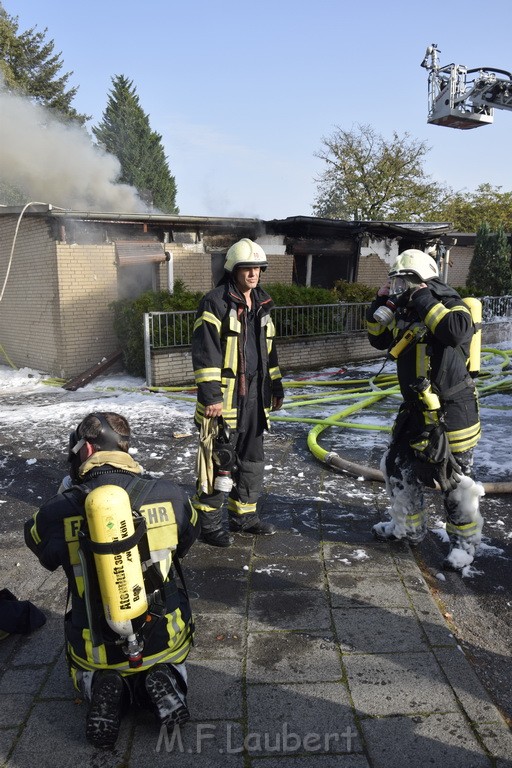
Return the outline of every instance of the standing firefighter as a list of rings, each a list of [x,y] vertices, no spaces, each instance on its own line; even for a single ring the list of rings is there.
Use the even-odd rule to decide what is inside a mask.
[[[172,728],[189,720],[185,663],[192,642],[193,624],[186,591],[175,582],[175,569],[181,577],[180,560],[192,545],[198,534],[197,514],[180,488],[167,479],[141,478],[142,468],[128,453],[130,429],[125,418],[113,412],[90,413],[70,436],[69,455],[73,485],[50,499],[25,525],[25,541],[44,567],[52,571],[61,566],[67,575],[70,603],[65,618],[68,663],[74,684],[87,701],[86,738],[97,747],[112,747],[116,742],[123,712],[132,701],[151,707],[160,725]]]
[[[369,341],[375,348],[388,351],[388,356],[396,361],[398,378],[403,400],[393,427],[390,445],[382,460],[382,468],[391,502],[391,521],[378,523],[373,528],[374,535],[381,540],[407,539],[413,544],[419,543],[427,533],[427,520],[424,508],[422,485],[441,488],[446,516],[446,528],[450,541],[449,552],[444,561],[445,568],[458,571],[473,561],[476,549],[480,542],[483,521],[479,511],[479,499],[484,489],[472,479],[473,450],[480,437],[478,402],[474,381],[468,370],[471,345],[475,332],[471,311],[456,292],[439,278],[437,263],[427,253],[410,248],[399,255],[389,274],[389,281],[380,289],[367,314]]]
[[[259,535],[275,534],[274,526],[261,520],[257,512],[257,503],[263,484],[264,462],[263,433],[269,426],[269,411],[279,409],[283,402],[283,389],[274,340],[275,330],[270,314],[273,304],[271,298],[259,285],[260,272],[267,269],[267,259],[262,247],[245,237],[229,248],[224,266],[225,275],[218,286],[205,295],[199,306],[192,342],[192,355],[195,378],[198,390],[195,420],[201,431],[198,459],[197,493],[192,500],[201,520],[201,539],[210,545],[228,547],[233,539],[222,525],[222,506],[227,492],[230,530]]]

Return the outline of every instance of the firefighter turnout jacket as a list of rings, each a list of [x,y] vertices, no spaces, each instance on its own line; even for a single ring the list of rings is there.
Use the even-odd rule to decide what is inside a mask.
[[[236,429],[238,424],[238,406],[247,392],[246,348],[248,308],[244,298],[231,281],[226,281],[206,294],[201,301],[194,327],[192,350],[194,374],[198,390],[195,418],[196,424],[200,427],[206,405],[223,402],[223,417],[232,429]],[[275,329],[270,313],[273,303],[271,297],[258,285],[252,292],[253,308],[256,314],[256,340],[259,358],[259,370],[262,377],[261,392],[267,430],[269,426],[269,415],[272,397],[283,398],[283,389],[275,344]]]
[[[163,479],[140,478],[142,469],[127,452],[96,452],[80,470],[80,482],[46,502],[25,525],[25,542],[46,569],[53,571],[62,566],[68,579],[68,608],[65,619],[68,658],[73,676],[73,668],[82,670],[115,669],[124,675],[145,670],[157,663],[179,664],[185,660],[192,642],[193,628],[190,606],[185,589],[177,584],[174,565],[181,572],[179,561],[187,552],[198,535],[197,515],[183,491],[171,481]],[[94,567],[85,567],[81,541],[87,529],[85,501],[88,492],[106,485],[118,486],[128,491],[135,516],[145,521],[145,533],[137,547],[142,561],[144,585],[149,605],[141,632],[144,643],[142,664],[135,670],[131,669],[118,637],[105,620]]]
[[[453,453],[461,453],[474,447],[480,436],[480,426],[476,388],[467,368],[471,340],[475,330],[470,311],[456,291],[438,278],[431,278],[425,287],[417,290],[404,308],[398,310],[388,326],[375,321],[373,316],[376,309],[386,303],[387,296],[377,296],[367,311],[368,338],[372,346],[380,350],[388,350],[391,357],[396,359],[398,379],[405,406],[411,420],[410,433],[420,433],[425,425],[425,413],[417,393],[413,387],[418,379],[427,379],[440,399],[442,413],[450,446]]]

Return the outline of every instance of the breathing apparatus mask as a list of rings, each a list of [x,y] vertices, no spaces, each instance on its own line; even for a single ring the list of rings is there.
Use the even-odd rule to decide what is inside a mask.
[[[406,306],[410,299],[410,294],[422,281],[420,277],[412,272],[408,274],[399,274],[393,275],[390,279],[390,291],[385,304],[377,308],[373,315],[374,320],[385,326],[389,325],[392,321],[398,309]]]
[[[101,428],[97,436],[87,438],[82,436],[84,420],[79,424],[77,428],[70,433],[67,459],[70,465],[70,472],[71,478],[76,482],[79,478],[79,469],[82,463],[80,456],[81,448],[88,442],[93,443],[103,451],[112,451],[121,450],[118,444],[122,441],[129,441],[129,435],[124,435],[116,432],[110,425],[106,419],[105,414],[100,412],[95,412],[90,415],[93,416],[100,422]]]
[[[231,431],[229,426],[222,417],[218,417],[217,422],[217,434],[213,442],[213,449],[212,456],[214,468],[214,489],[218,491],[227,492],[231,491],[233,484],[233,479],[232,474],[236,467],[236,455],[235,450],[230,441]]]

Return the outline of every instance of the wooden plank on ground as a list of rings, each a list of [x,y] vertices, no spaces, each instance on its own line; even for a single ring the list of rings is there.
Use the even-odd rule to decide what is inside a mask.
[[[118,351],[109,356],[69,381],[63,386],[64,389],[74,391],[87,384],[99,375],[103,373],[115,363],[119,361],[122,356],[122,352]]]

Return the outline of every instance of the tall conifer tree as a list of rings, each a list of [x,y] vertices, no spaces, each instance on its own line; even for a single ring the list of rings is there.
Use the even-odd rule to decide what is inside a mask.
[[[108,152],[114,155],[119,159],[122,171],[119,181],[135,187],[142,199],[150,199],[155,208],[165,213],[179,213],[176,203],[176,181],[170,171],[163,147],[161,135],[151,130],[148,116],[142,109],[133,82],[121,74],[112,78],[112,87],[102,121],[92,131],[98,143]]]
[[[511,294],[512,289],[511,253],[506,234],[500,226],[496,232],[491,231],[489,225],[484,222],[479,228],[477,232],[473,257],[470,265],[467,283],[479,295],[499,296]]]
[[[67,88],[68,81],[73,72],[59,74],[63,66],[61,53],[54,53],[55,44],[53,40],[46,40],[47,30],[39,31],[34,27],[22,32],[19,31],[18,17],[9,16],[0,2],[0,87],[14,93],[28,98],[51,111],[59,119],[78,122],[82,126],[90,117],[77,112],[71,105],[79,87]]]

